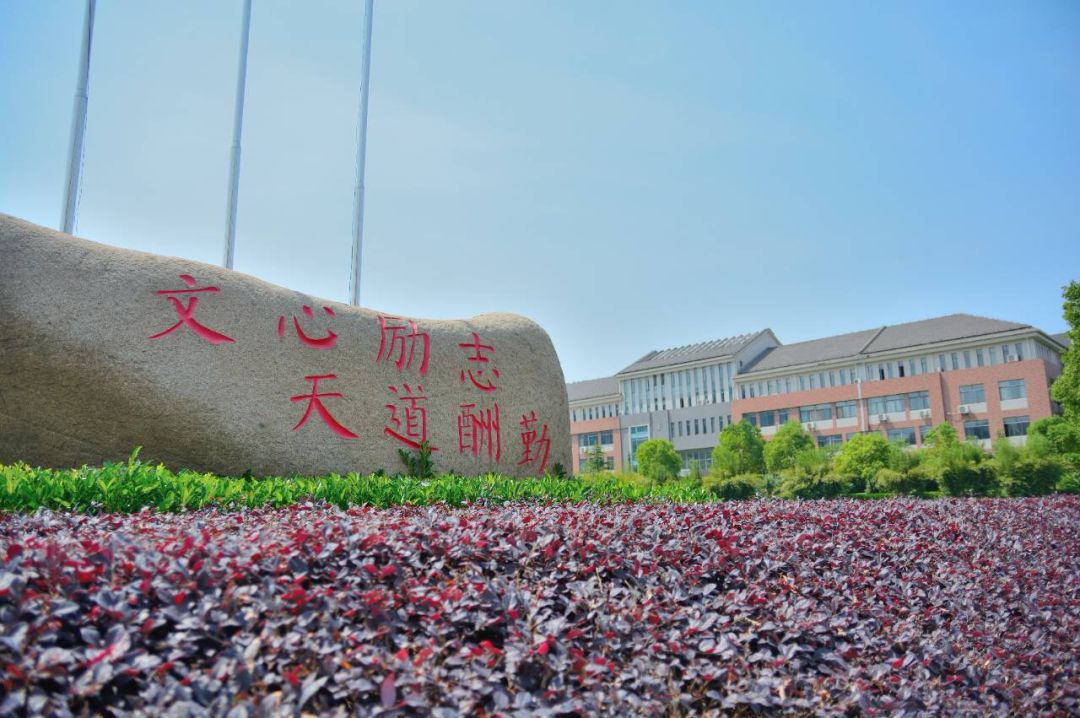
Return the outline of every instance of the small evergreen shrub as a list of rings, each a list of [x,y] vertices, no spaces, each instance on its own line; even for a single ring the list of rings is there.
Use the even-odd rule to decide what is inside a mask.
[[[938,483],[931,470],[922,466],[915,466],[905,472],[887,468],[879,470],[874,479],[874,489],[879,492],[910,495],[930,492],[938,489]]]
[[[1032,457],[1023,457],[1016,461],[1007,473],[1000,476],[1000,482],[1007,496],[1029,496],[1044,495],[1053,492],[1056,486],[1063,476],[1063,470],[1061,464],[1053,459]]]
[[[951,496],[985,496],[993,494],[998,488],[997,477],[992,465],[988,463],[976,463],[970,464],[956,463],[943,467],[940,478],[942,489]]]
[[[1063,474],[1056,487],[1056,491],[1064,493],[1080,494],[1080,473],[1075,473],[1071,472]]]
[[[780,485],[779,494],[785,498],[811,499],[836,497],[848,492],[851,488],[853,482],[850,478],[833,475],[820,476],[793,471],[787,473]]]
[[[753,498],[757,493],[761,484],[761,477],[756,474],[749,473],[728,477],[709,476],[703,480],[703,487],[710,491],[720,498],[727,500],[741,500]]]

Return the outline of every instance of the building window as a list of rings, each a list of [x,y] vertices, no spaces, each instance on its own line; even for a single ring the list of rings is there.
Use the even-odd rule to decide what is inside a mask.
[[[856,417],[857,408],[856,401],[852,400],[850,401],[838,402],[836,405],[836,415],[838,419],[848,418],[852,418]]]
[[[952,352],[950,356],[951,358],[951,365],[953,370],[959,370],[960,367],[959,362],[959,357],[958,353]]]
[[[1009,346],[1010,345],[1006,344],[1001,346],[1002,358],[1004,363],[1011,361],[1010,354]]]
[[[801,375],[798,378],[798,384],[800,392],[805,390],[805,377]]]
[[[905,428],[888,429],[887,433],[887,437],[890,442],[898,441],[908,445],[915,445],[916,441],[915,430],[912,426]]]
[[[1015,345],[1017,360],[1022,361],[1024,360],[1023,347],[1023,343],[1016,343]]]
[[[608,446],[613,445],[613,431],[611,430],[600,431],[600,440],[602,445],[606,445]]]
[[[810,389],[817,389],[817,375],[812,373],[809,377],[809,381]]]
[[[833,435],[823,435],[817,437],[817,443],[819,447],[824,447],[834,445],[838,445],[843,442],[843,438],[841,434],[835,434]]]
[[[698,435],[700,433],[699,428],[699,422],[698,418],[693,420],[693,425],[694,435]]]
[[[965,436],[966,439],[990,439],[990,433],[988,420],[974,420],[964,422]]]
[[[875,415],[886,413],[904,413],[904,406],[903,395],[890,395],[879,397],[873,397],[868,400],[868,410],[870,414]]]
[[[1004,432],[1006,437],[1026,436],[1029,424],[1029,416],[1018,416],[1016,417],[1006,417],[1004,420]]]
[[[970,350],[964,350],[963,353],[964,363],[964,367],[968,369],[972,368],[971,355]]]
[[[884,397],[873,397],[868,399],[867,404],[869,414],[876,415],[884,413]]]
[[[938,371],[943,372],[946,370],[946,363],[944,354],[938,354]]]
[[[976,350],[976,359],[978,367],[983,367],[985,363],[984,354],[984,350],[980,348]]]
[[[985,399],[984,384],[974,384],[972,385],[964,385],[960,387],[960,404],[967,404],[984,403]]]
[[[714,416],[715,417],[710,417],[710,421],[711,433],[714,433],[713,434],[717,433],[716,422],[716,417]]]
[[[775,426],[775,411],[764,411],[759,414],[761,428],[762,427],[768,427]]]
[[[929,407],[928,391],[923,391],[919,392],[914,392],[907,395],[910,410],[914,411],[928,409]]]
[[[802,423],[807,423],[812,421],[812,416],[813,412],[812,407],[809,406],[799,407],[800,421]]]
[[[999,382],[999,395],[1001,400],[1006,400],[1026,398],[1026,393],[1025,382],[1022,378],[1017,380],[1008,380]]]
[[[921,373],[928,373],[928,361],[926,357],[921,357],[920,361]]]
[[[789,409],[779,409],[778,412],[778,423],[782,425],[788,422],[789,418]]]
[[[637,470],[637,465],[636,455],[638,446],[649,439],[649,425],[640,425],[629,427],[630,445],[630,461],[632,470]]]
[[[605,465],[608,471],[614,470],[614,456],[606,456],[605,459]]]
[[[920,444],[924,445],[926,441],[926,434],[934,428],[931,424],[924,424],[919,426],[919,434]]]

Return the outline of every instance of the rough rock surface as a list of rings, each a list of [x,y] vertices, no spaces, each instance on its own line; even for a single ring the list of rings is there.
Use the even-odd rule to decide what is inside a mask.
[[[557,463],[570,467],[569,415],[563,373],[550,339],[537,324],[514,314],[485,314],[463,321],[412,319],[319,299],[216,266],[105,246],[0,214],[0,462],[62,467],[122,459],[140,445],[143,458],[172,466],[229,474],[279,475],[403,469],[398,453],[428,439],[435,468],[473,475],[493,471],[511,475],[537,475]]]

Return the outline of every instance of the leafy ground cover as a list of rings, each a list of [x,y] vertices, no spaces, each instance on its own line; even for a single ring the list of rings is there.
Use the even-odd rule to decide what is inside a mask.
[[[1080,496],[1058,496],[1013,500],[753,501],[691,505],[637,503],[612,506],[520,503],[451,509],[444,506],[340,509],[324,503],[269,509],[132,514],[10,513],[0,516],[0,714],[206,712],[217,715],[324,714],[636,715],[805,712],[809,713],[1076,714],[1080,707]]]
[[[34,468],[24,464],[0,465],[0,511],[33,511],[39,508],[80,511],[133,512],[149,506],[160,511],[200,509],[206,507],[235,508],[282,507],[309,500],[326,502],[342,508],[365,505],[380,507],[442,503],[454,506],[478,502],[495,503],[526,500],[573,502],[676,501],[681,503],[715,501],[716,496],[689,479],[658,484],[612,475],[518,479],[494,474],[472,477],[443,474],[424,479],[398,475],[330,475],[318,477],[228,477],[188,471],[173,472],[163,466],[141,462],[133,456],[129,462],[67,470]]]

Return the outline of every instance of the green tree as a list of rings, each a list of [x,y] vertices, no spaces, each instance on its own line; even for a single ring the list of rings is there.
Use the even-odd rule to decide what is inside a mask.
[[[676,477],[682,466],[682,460],[670,441],[662,439],[651,439],[643,442],[637,447],[636,458],[639,472],[648,478],[660,482]]]
[[[857,434],[844,444],[833,460],[834,471],[841,476],[858,477],[867,488],[880,469],[889,467],[895,460],[894,455],[899,449],[888,441],[879,433]]]
[[[1060,416],[1049,416],[1035,421],[1029,427],[1028,432],[1029,442],[1033,437],[1040,436],[1047,440],[1050,452],[1060,455],[1080,454],[1080,423],[1073,423]]]
[[[939,480],[945,471],[955,471],[978,464],[986,458],[986,454],[978,445],[960,441],[957,431],[950,423],[946,422],[930,430],[925,437],[922,462],[928,474]]]
[[[776,472],[794,467],[799,452],[814,448],[813,438],[804,430],[799,422],[791,420],[784,424],[764,446],[764,459],[766,467],[770,472]]]
[[[593,474],[598,473],[604,470],[606,466],[606,461],[602,446],[598,442],[589,449],[585,463],[583,468],[585,472]]]
[[[1051,394],[1054,400],[1061,404],[1067,419],[1074,423],[1080,424],[1080,283],[1073,281],[1063,289],[1064,303],[1063,307],[1065,319],[1069,327],[1068,335],[1072,344],[1062,357],[1063,361],[1062,372],[1052,385]]]
[[[718,445],[714,448],[712,456],[712,472],[719,476],[732,476],[749,473],[763,474],[765,469],[764,452],[764,441],[758,428],[744,420],[737,423],[728,425],[720,432]]]

